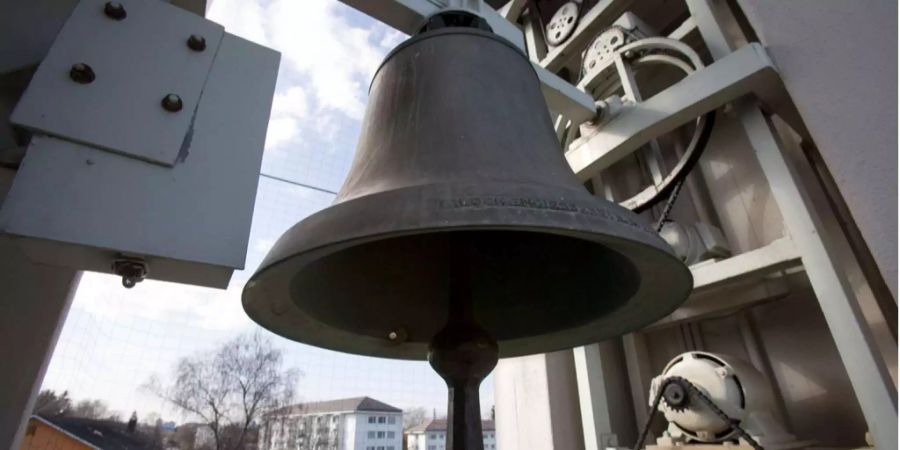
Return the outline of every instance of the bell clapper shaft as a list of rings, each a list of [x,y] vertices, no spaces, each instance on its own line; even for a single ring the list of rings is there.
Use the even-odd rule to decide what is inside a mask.
[[[498,347],[495,339],[475,321],[474,300],[471,294],[471,274],[468,262],[462,255],[468,251],[468,243],[463,243],[461,247],[454,249],[449,271],[448,322],[431,340],[428,359],[435,371],[444,379],[448,386],[447,437],[446,450],[483,450],[483,441],[479,393],[480,383],[496,366],[498,359]]]

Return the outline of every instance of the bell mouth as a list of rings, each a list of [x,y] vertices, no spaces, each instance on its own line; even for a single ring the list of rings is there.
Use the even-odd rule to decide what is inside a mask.
[[[459,241],[468,243],[472,251],[467,263],[477,322],[498,341],[500,358],[553,351],[592,343],[637,330],[667,315],[685,299],[692,285],[690,273],[658,237],[626,222],[633,216],[615,205],[604,204],[606,214],[583,215],[566,208],[512,208],[505,205],[447,208],[446,192],[435,193],[422,186],[352,199],[312,215],[286,233],[245,288],[242,304],[250,317],[268,329],[290,339],[343,352],[403,359],[426,359],[429,341],[446,323],[450,264]],[[586,193],[556,192],[573,199],[557,202],[580,209],[583,201],[597,207],[599,201]],[[471,197],[451,195],[452,202]]]
[[[637,271],[627,258],[606,246],[548,232],[495,229],[469,229],[385,238],[350,246],[312,261],[290,281],[291,299],[297,307],[328,326],[381,340],[395,332],[409,342],[428,343],[447,321],[448,287],[456,281],[449,278],[461,270],[466,273],[477,322],[499,341],[558,332],[587,324],[594,318],[611,313],[633,296],[640,281]],[[462,258],[454,252],[466,252]]]

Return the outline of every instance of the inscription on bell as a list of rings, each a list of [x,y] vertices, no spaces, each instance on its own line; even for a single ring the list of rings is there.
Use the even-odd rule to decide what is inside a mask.
[[[613,221],[649,233],[653,231],[648,227],[623,216],[616,214],[607,208],[590,207],[582,206],[562,200],[555,200],[527,197],[481,196],[471,196],[440,200],[440,208],[445,209],[457,209],[500,208],[511,208],[537,210],[545,210],[566,212],[601,218],[609,221]]]

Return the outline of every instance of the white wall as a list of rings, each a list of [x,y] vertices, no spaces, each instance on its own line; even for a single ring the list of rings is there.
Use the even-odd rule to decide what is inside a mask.
[[[402,438],[403,434],[402,425],[402,413],[368,412],[361,412],[356,415],[356,440],[353,450],[402,450]],[[375,423],[369,423],[369,417],[374,418]],[[384,419],[384,423],[379,423],[379,419]],[[374,433],[374,437],[370,437],[370,432]],[[378,437],[379,433],[383,433],[382,437]],[[393,437],[389,438],[390,433],[393,433]],[[394,423],[390,423],[392,418]]]
[[[897,7],[897,1],[839,1],[801,0],[783,1],[739,0],[739,4],[778,68],[786,86],[839,188],[895,299],[897,295],[897,148]]]

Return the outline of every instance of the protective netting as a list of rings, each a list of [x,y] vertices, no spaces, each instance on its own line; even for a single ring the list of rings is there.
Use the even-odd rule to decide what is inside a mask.
[[[198,358],[212,353],[237,337],[260,332],[281,355],[281,370],[296,368],[301,374],[294,385],[294,402],[313,402],[365,396],[407,411],[417,408],[425,420],[446,412],[446,386],[426,363],[388,360],[338,353],[288,341],[263,330],[246,316],[240,304],[241,288],[279,236],[297,221],[329,205],[348,170],[356,143],[369,80],[381,59],[404,36],[336,1],[257,1],[219,0],[212,2],[207,17],[225,25],[227,31],[283,52],[249,241],[246,269],[235,273],[228,290],[216,290],[147,280],[126,291],[117,277],[87,272],[83,277],[46,374],[37,408],[47,417],[87,417],[126,423],[135,411],[139,429],[150,435],[163,431],[170,437],[185,424],[204,420],[164,399],[176,383],[176,368],[183,358]],[[494,391],[490,377],[482,386],[482,408],[485,419],[490,417]],[[54,437],[35,431],[31,448],[53,448]],[[253,426],[262,425],[259,414]],[[50,440],[39,442],[38,434]],[[31,430],[44,425],[32,423]]]

